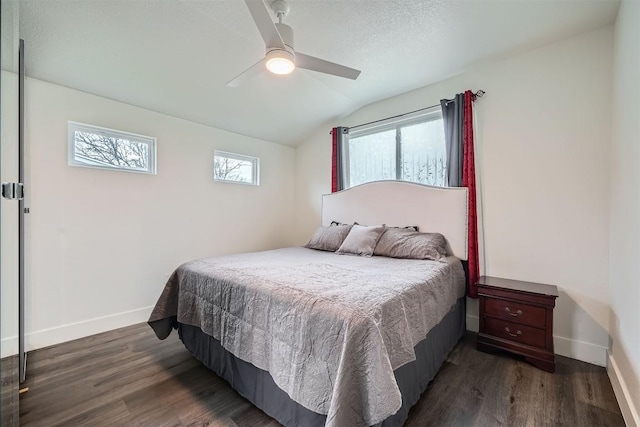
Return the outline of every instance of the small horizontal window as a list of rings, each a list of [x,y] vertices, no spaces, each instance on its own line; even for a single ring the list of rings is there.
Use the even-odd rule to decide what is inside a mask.
[[[239,183],[253,185],[259,185],[259,158],[231,153],[216,150],[214,153],[214,180],[225,182]]]
[[[155,138],[73,122],[69,121],[68,125],[69,165],[152,174],[156,174],[156,142]]]

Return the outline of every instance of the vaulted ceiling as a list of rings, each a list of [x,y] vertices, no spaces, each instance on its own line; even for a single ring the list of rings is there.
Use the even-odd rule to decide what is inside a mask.
[[[196,122],[270,141],[291,145],[300,144],[308,134],[327,121],[346,115],[367,104],[450,77],[481,61],[520,52],[612,23],[619,5],[617,0],[524,0],[520,1],[470,0],[383,0],[290,0],[291,12],[284,20],[295,30],[296,50],[362,70],[356,82],[300,69],[288,76],[277,76],[265,73],[238,88],[226,87],[226,82],[264,56],[264,45],[243,0],[20,0],[20,34],[27,46],[26,64],[28,76],[55,83]]]

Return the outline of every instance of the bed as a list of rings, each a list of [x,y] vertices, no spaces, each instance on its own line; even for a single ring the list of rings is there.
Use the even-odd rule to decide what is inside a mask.
[[[439,261],[349,256],[303,248],[291,248],[191,261],[180,266],[169,279],[149,321],[159,338],[164,339],[175,327],[187,349],[200,361],[230,383],[239,393],[285,426],[400,426],[465,330],[465,276],[461,260],[466,260],[467,194],[464,188],[438,188],[403,182],[387,181],[366,184],[323,197],[322,223],[329,226],[330,222],[407,225],[417,225],[422,230],[437,231],[446,236],[448,257]]]

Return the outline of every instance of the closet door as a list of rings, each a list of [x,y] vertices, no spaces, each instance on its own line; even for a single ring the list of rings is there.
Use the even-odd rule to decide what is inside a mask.
[[[19,127],[19,61],[18,0],[0,0],[0,30],[1,34],[0,57],[1,62],[0,81],[0,182],[9,184],[2,187],[4,197],[0,197],[0,378],[0,426],[17,426],[19,411],[19,334],[19,272],[20,268],[19,253],[20,204],[19,167],[19,140],[20,134]]]

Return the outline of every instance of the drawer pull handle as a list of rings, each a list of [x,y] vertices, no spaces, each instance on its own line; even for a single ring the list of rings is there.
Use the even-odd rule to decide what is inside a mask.
[[[510,336],[515,337],[522,335],[522,334],[521,330],[516,330],[518,331],[514,334],[510,331],[509,327],[505,327],[505,330]]]
[[[517,310],[516,313],[511,313],[511,311],[509,307],[505,307],[505,310],[510,316],[515,317],[521,316],[524,313],[520,310]]]

